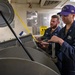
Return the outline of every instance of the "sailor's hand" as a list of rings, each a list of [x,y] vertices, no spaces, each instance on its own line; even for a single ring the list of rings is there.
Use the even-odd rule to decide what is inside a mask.
[[[63,44],[64,40],[56,36],[51,36],[53,37],[49,40],[47,41],[50,42],[59,43],[61,46]]]
[[[49,44],[48,42],[41,41],[43,42],[41,42],[42,48],[48,48]]]
[[[47,42],[41,41],[41,44],[44,45],[49,45],[49,43]]]

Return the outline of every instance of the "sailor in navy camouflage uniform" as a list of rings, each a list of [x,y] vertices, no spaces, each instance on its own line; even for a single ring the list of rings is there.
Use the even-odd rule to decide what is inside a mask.
[[[65,27],[60,30],[58,37],[56,36],[51,36],[53,37],[49,40],[47,41],[49,42],[53,42],[57,43],[56,50],[56,55],[58,58],[57,67],[58,65],[59,70],[61,70],[61,75],[75,75],[75,23],[74,19],[75,15],[75,7],[72,5],[65,5],[62,9],[60,13],[61,16],[64,23],[66,24]]]

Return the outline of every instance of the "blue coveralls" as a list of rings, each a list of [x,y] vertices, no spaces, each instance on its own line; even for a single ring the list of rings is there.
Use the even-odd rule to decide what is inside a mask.
[[[72,25],[68,31],[66,35],[65,32],[65,30],[66,26],[60,30],[59,35],[57,35],[65,41],[62,45],[61,47],[59,44],[57,44],[56,49],[56,54],[58,58],[58,62],[57,65],[59,69],[60,71],[61,69],[61,75],[75,75],[75,20]]]
[[[50,38],[54,35],[56,35],[56,37],[61,29],[62,28],[58,26],[55,30],[51,33],[52,28],[50,28],[46,29],[46,30],[42,38],[42,40],[48,41],[50,39],[52,39]],[[49,43],[49,45],[48,49],[44,50],[49,54],[52,55],[52,43]]]
[[[50,28],[46,29],[44,35],[42,36],[42,40],[47,39],[47,40],[52,39],[50,38],[54,35],[57,35],[61,28],[61,27],[58,26],[55,30],[51,33],[52,28],[48,27]]]

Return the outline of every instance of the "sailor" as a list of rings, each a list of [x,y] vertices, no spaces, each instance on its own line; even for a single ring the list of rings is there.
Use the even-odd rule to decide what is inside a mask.
[[[44,35],[41,37],[36,39],[39,41],[38,44],[39,47],[46,51],[46,49],[48,53],[52,53],[50,52],[51,50],[50,51],[51,47],[52,47],[50,42],[49,46],[47,46],[45,46],[47,45],[43,46],[43,42],[46,41],[48,41],[53,35],[57,35],[59,32],[61,28],[59,25],[60,21],[59,20],[59,16],[57,15],[53,15],[51,16],[50,27],[46,29]],[[49,51],[48,49],[50,47]]]
[[[61,16],[64,23],[65,23],[65,27],[61,29],[58,36],[51,36],[53,37],[49,40],[48,41],[48,42],[52,42],[57,43],[57,45],[55,49],[56,51],[56,55],[58,58],[58,62],[56,64],[61,72],[61,75],[75,75],[75,23],[74,19],[75,15],[75,7],[72,5],[65,5],[62,9],[60,13]]]

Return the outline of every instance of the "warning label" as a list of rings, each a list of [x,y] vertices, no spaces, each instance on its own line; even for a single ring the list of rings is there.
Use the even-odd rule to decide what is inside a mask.
[[[40,35],[44,35],[44,33],[47,28],[47,26],[40,26]]]

